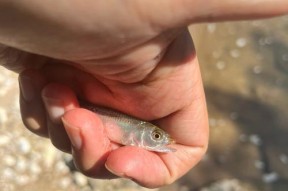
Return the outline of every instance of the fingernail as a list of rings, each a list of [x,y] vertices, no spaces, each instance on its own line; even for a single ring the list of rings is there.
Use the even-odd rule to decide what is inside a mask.
[[[53,98],[42,95],[42,98],[47,111],[51,120],[55,123],[60,123],[62,115],[63,116],[65,112],[65,110],[63,105],[63,101],[58,99]]]
[[[110,172],[115,175],[121,177],[126,178],[125,173],[117,172],[114,171],[110,169],[107,165],[108,164],[105,164],[105,168]]]
[[[127,176],[128,175],[123,172],[116,172],[110,169],[107,165],[108,164],[105,164],[105,168],[110,172],[115,175],[119,177],[129,179],[137,183],[137,180],[131,177]]]
[[[74,149],[79,150],[81,149],[82,145],[82,140],[80,128],[77,127],[70,124],[63,118],[61,118],[64,125],[64,126],[69,138]]]
[[[137,182],[135,179],[128,176],[123,172],[122,173],[120,172],[116,172],[112,170],[105,164],[105,168],[110,172],[115,175],[119,177],[129,179],[135,182]]]
[[[19,78],[19,83],[20,87],[23,97],[26,102],[29,102],[33,100],[35,96],[35,89],[33,85],[33,83],[30,77],[28,76],[20,75]]]

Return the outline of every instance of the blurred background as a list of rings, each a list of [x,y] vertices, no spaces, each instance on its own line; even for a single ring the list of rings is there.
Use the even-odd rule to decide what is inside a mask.
[[[152,189],[159,191],[288,191],[288,185],[288,48],[288,16],[274,19],[241,22],[193,25],[190,29],[194,39],[200,62],[208,104],[210,128],[210,144],[208,152],[201,162],[185,176],[173,184],[159,189]],[[0,67],[0,191],[52,191],[115,191],[113,190],[124,191],[149,190],[139,186],[128,180],[94,180],[85,177],[71,168],[71,157],[54,149],[49,140],[37,137],[24,128],[21,122],[19,112],[17,75]]]

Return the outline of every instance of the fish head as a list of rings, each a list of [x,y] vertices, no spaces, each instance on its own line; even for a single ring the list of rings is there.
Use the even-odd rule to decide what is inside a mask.
[[[174,143],[174,141],[170,136],[170,135],[160,128],[152,124],[146,124],[146,126],[145,130],[143,134],[143,147],[144,147],[149,150],[160,152],[169,152],[169,149],[171,149],[165,146]],[[173,150],[172,148],[171,151]]]

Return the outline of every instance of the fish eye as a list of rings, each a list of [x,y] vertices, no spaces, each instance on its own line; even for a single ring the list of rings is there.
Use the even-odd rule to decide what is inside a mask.
[[[162,138],[162,133],[160,131],[156,130],[152,132],[152,139],[156,140],[157,141],[161,140]]]

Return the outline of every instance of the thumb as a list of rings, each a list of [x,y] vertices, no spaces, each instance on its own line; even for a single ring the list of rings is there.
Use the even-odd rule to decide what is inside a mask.
[[[162,26],[164,29],[190,25],[188,24],[201,22],[222,21],[263,18],[286,14],[288,14],[288,0],[237,0],[239,1],[231,0],[171,0],[159,0],[157,1],[137,1],[143,9],[143,13],[149,18],[153,26]],[[160,14],[154,14],[157,13],[162,13]]]

